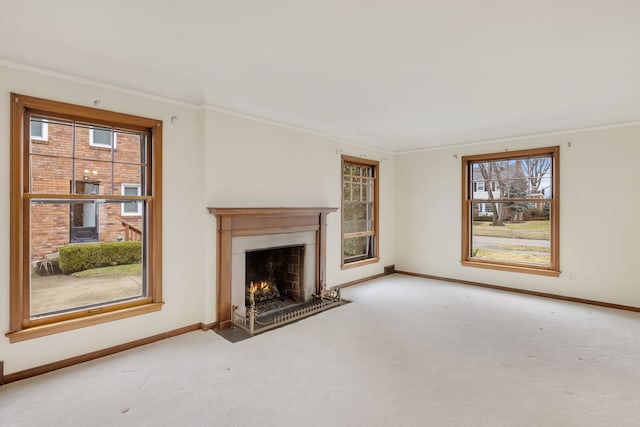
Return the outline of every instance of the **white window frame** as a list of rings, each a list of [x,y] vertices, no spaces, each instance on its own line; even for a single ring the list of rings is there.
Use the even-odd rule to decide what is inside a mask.
[[[38,136],[34,135],[31,131],[31,124],[29,125],[30,137],[32,140],[47,141],[48,141],[48,124],[47,120],[43,119],[42,121],[38,120],[42,125],[42,134]]]
[[[126,212],[125,207],[129,203],[121,203],[121,216],[126,217],[138,216],[142,216],[142,203],[138,202],[135,202],[137,206],[136,212]],[[125,188],[128,187],[132,188],[136,188],[137,192],[137,196],[141,195],[141,184],[136,184],[122,183],[121,186],[121,193],[124,197],[125,193]]]
[[[111,148],[111,145],[102,144],[94,142],[94,131],[97,128],[90,128],[89,137],[89,145],[94,147],[107,148]],[[111,130],[113,134],[113,149],[115,149],[117,144],[117,133],[115,130]],[[96,130],[106,131],[108,130],[99,128]]]

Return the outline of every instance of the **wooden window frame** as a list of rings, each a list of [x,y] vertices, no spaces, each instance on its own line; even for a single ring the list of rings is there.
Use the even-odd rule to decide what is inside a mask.
[[[461,265],[466,266],[557,277],[560,275],[559,260],[560,177],[560,146],[549,147],[467,156],[462,157],[462,228]],[[552,196],[550,200],[550,266],[542,266],[490,260],[481,260],[471,257],[472,209],[473,198],[472,189],[472,175],[470,171],[472,162],[522,159],[530,157],[547,156],[551,156],[552,184]]]
[[[340,171],[341,181],[340,193],[341,195],[341,269],[348,269],[378,262],[379,258],[379,191],[380,169],[378,161],[343,155],[341,157],[341,167]],[[374,238],[373,250],[374,252],[371,257],[361,260],[346,262],[344,255],[344,243],[345,239],[344,224],[344,197],[343,193],[344,177],[344,168],[345,164],[352,164],[369,167],[373,167],[373,226],[374,230],[371,234]]]
[[[126,114],[114,112],[11,93],[10,178],[10,331],[6,333],[12,343],[157,311],[162,308],[162,121]],[[35,319],[31,319],[29,298],[30,282],[30,238],[29,217],[31,198],[42,196],[29,193],[30,171],[28,165],[30,134],[29,118],[31,114],[85,122],[117,128],[123,128],[147,134],[146,148],[150,170],[147,175],[150,181],[144,199],[148,205],[147,256],[147,296],[134,300]],[[48,195],[55,199],[82,199],[82,195]],[[102,199],[123,199],[120,195],[103,195]]]

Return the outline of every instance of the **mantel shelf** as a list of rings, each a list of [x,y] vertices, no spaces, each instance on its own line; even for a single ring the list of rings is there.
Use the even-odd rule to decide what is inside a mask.
[[[231,217],[236,216],[267,216],[292,215],[329,213],[337,211],[339,208],[325,207],[274,207],[252,208],[248,208],[208,207],[209,213],[218,216],[227,216]]]

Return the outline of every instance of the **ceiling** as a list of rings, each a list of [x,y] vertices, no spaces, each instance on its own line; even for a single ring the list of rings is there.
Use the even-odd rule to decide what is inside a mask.
[[[640,1],[636,0],[447,0],[321,0],[192,0],[172,1],[150,0],[60,0],[54,1],[0,0],[0,59],[200,105],[213,106],[325,133],[329,136],[395,152],[635,121],[640,120]]]

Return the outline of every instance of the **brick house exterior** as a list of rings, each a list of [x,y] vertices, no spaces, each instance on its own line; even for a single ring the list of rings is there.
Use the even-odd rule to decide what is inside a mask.
[[[101,128],[77,125],[62,121],[32,119],[30,153],[31,175],[31,193],[65,195],[76,194],[125,195],[139,195],[144,166],[141,156],[141,137],[137,134]],[[47,201],[31,204],[31,261],[41,261],[45,255],[56,253],[59,247],[70,243],[105,242],[131,239],[131,233],[127,233],[123,222],[142,231],[142,217],[139,204],[135,202],[124,203],[112,201],[76,203]]]

